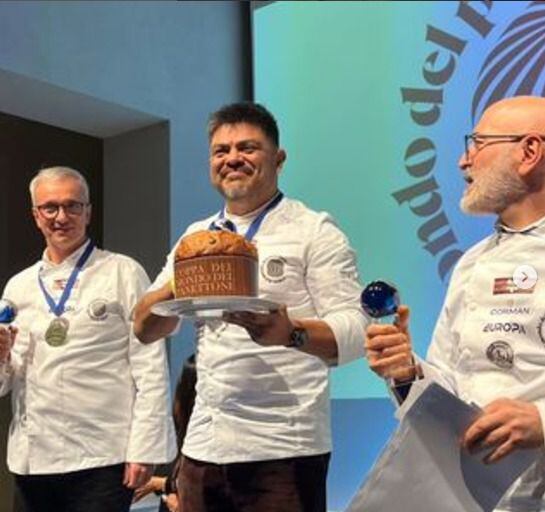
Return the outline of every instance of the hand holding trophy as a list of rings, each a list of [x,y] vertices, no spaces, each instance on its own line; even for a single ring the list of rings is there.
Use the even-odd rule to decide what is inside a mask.
[[[414,360],[408,329],[408,322],[409,310],[407,306],[400,306],[399,294],[395,286],[384,281],[372,281],[363,291],[361,295],[361,305],[365,312],[375,321],[368,327],[365,348],[370,368],[376,373],[387,380],[388,384],[393,387],[404,385],[409,381],[413,380],[417,372]],[[384,319],[395,315],[392,323],[381,323],[378,319]]]
[[[16,331],[17,330],[10,325],[15,319],[17,314],[17,307],[10,301],[3,298],[0,302],[0,363],[4,363],[9,359],[9,355],[15,338]]]

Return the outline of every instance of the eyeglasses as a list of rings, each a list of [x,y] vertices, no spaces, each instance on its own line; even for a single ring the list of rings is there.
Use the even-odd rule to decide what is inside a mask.
[[[89,205],[86,203],[75,201],[69,201],[61,204],[50,202],[39,205],[34,206],[40,213],[43,217],[50,220],[55,219],[58,215],[61,207],[67,216],[80,216],[83,212],[85,207]]]
[[[473,133],[464,136],[465,150],[465,156],[468,160],[470,151],[474,149],[477,152],[490,143],[515,142],[519,142],[528,136],[534,134],[489,134]],[[545,141],[545,135],[540,135],[536,135],[543,141]]]

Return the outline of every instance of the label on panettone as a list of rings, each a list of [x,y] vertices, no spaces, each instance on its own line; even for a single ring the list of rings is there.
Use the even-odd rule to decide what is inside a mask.
[[[241,256],[206,256],[175,262],[175,279],[176,297],[190,297],[224,295],[239,295],[256,296],[256,277],[257,265],[255,260]]]

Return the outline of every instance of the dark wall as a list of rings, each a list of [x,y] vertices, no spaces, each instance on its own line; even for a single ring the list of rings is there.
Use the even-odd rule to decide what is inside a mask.
[[[93,212],[90,234],[98,244],[102,244],[103,190],[103,144],[100,139],[12,116],[0,113],[0,173],[3,199],[0,204],[1,234],[1,243],[0,287],[3,288],[8,278],[36,261],[43,251],[43,239],[36,227],[30,211],[31,205],[28,189],[29,182],[38,169],[58,165],[73,167],[83,173],[89,181]]]
[[[124,253],[139,260],[152,280],[164,265],[165,255],[170,247],[169,233],[170,229],[169,150],[169,125],[165,122],[105,139],[104,144],[104,217],[106,221],[104,227],[104,247],[109,250]]]
[[[34,263],[41,255],[44,249],[43,237],[35,225],[31,212],[31,204],[28,186],[30,181],[38,169],[58,165],[68,166],[77,169],[85,175],[89,183],[91,198],[93,205],[93,217],[89,233],[100,246],[102,242],[103,194],[103,144],[100,139],[53,127],[47,125],[0,113],[0,291],[3,289],[9,277]],[[10,400],[9,395],[0,399],[0,512],[11,512],[13,491],[12,481],[6,466],[6,442],[9,423],[11,419]]]

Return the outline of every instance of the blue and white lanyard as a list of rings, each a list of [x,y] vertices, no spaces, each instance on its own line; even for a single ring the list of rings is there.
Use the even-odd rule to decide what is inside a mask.
[[[274,198],[259,214],[251,223],[244,236],[246,240],[251,241],[259,229],[266,215],[277,206],[284,196],[282,192],[279,192]],[[218,218],[209,225],[209,230],[227,230],[237,233],[237,226],[230,220],[225,218],[225,207],[218,213]]]
[[[89,242],[85,250],[78,260],[67,281],[60,299],[58,303],[56,304],[52,297],[48,292],[39,273],[38,274],[38,279],[39,285],[49,306],[51,311],[59,318],[65,311],[65,305],[71,293],[76,281],[78,275],[90,256],[94,248],[93,242]]]

